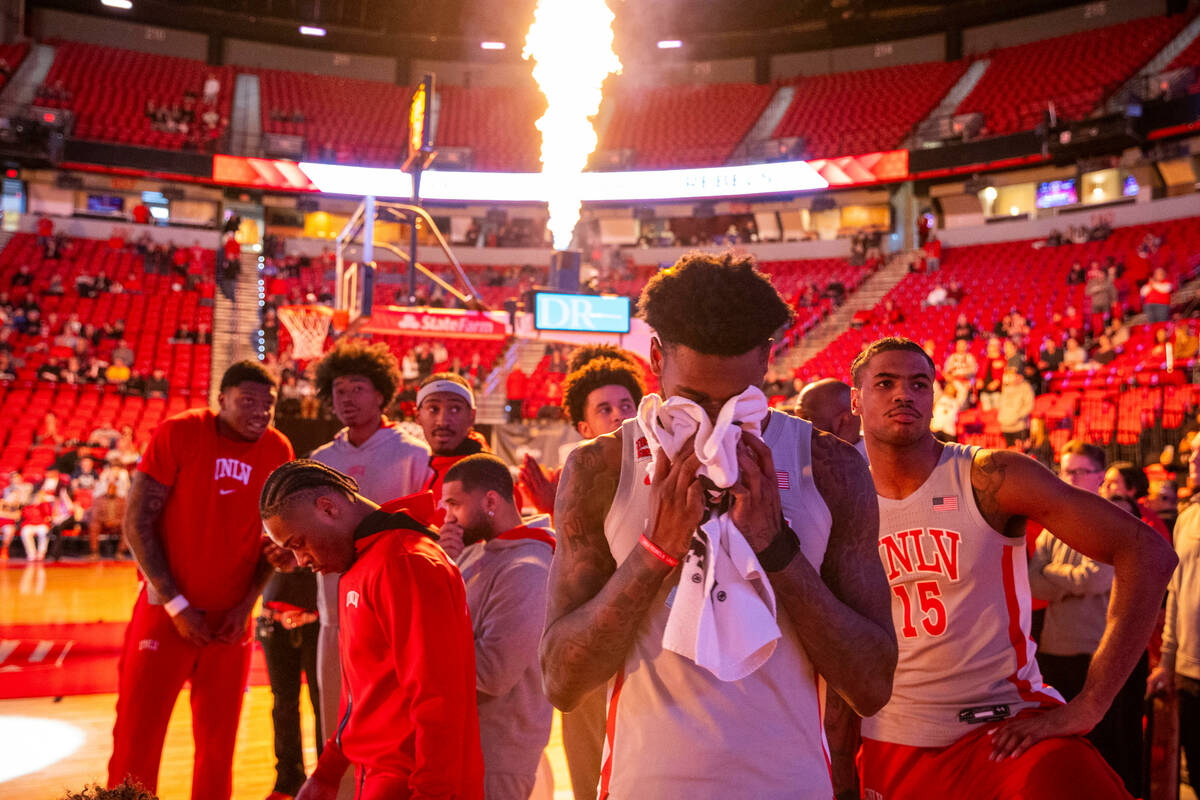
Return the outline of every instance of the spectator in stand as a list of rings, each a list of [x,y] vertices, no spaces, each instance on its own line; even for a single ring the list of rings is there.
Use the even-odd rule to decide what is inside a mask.
[[[977,360],[969,351],[969,342],[960,338],[955,343],[955,350],[947,359],[943,367],[943,373],[947,381],[955,383],[960,409],[970,404],[970,395],[979,371],[979,366]]]
[[[553,710],[543,691],[538,651],[545,620],[548,576],[556,541],[547,515],[524,521],[514,499],[514,482],[506,464],[493,455],[480,453],[460,460],[447,471],[442,494],[447,523],[461,527],[465,546],[456,561],[462,573],[475,641],[476,693],[479,711],[479,729],[484,761],[484,796],[490,800],[528,800],[533,789],[540,758],[550,736]]]
[[[987,342],[983,370],[976,383],[980,407],[985,411],[994,409],[999,401],[1006,364],[1005,359],[1002,353],[999,338],[990,338]]]
[[[895,304],[891,299],[885,300],[882,315],[882,322],[889,325],[897,325],[902,324],[905,320],[905,315]]]
[[[945,286],[939,283],[931,289],[922,303],[922,308],[930,308],[942,306],[948,303],[948,292]]]
[[[54,383],[60,382],[63,378],[63,368],[56,357],[50,357],[39,369],[37,373],[38,380]]]
[[[1044,338],[1042,346],[1039,352],[1038,367],[1039,371],[1044,373],[1049,372],[1056,372],[1062,367],[1064,356],[1063,352],[1059,349],[1054,338],[1048,336]]]
[[[155,369],[145,383],[145,393],[147,398],[167,398],[169,391],[169,383],[164,371],[160,369]]]
[[[203,86],[203,102],[207,105],[214,105],[218,102],[221,86],[220,82],[215,73],[210,72],[205,79]]]
[[[1082,265],[1079,261],[1075,261],[1069,271],[1067,277],[1067,286],[1082,285],[1087,281],[1087,275]]]
[[[118,496],[123,498],[127,497],[131,482],[128,469],[121,465],[117,456],[110,454],[106,456],[106,463],[100,474],[96,489],[96,493],[101,495],[107,492],[109,486],[115,486]]]
[[[508,422],[519,422],[525,415],[524,404],[528,397],[529,385],[529,378],[520,367],[516,366],[510,373],[506,380],[505,389],[508,406]]]
[[[1055,456],[1053,447],[1048,438],[1045,420],[1039,417],[1033,417],[1030,421],[1030,433],[1029,438],[1023,445],[1024,452],[1047,468],[1053,470],[1055,463]]]
[[[940,269],[940,265],[942,252],[942,244],[935,234],[931,233],[923,247],[926,257],[925,259],[928,273],[936,272]]]
[[[449,352],[445,345],[440,339],[436,339],[432,345],[431,352],[433,363],[435,369],[441,368],[449,362]]]
[[[104,374],[105,381],[116,386],[123,386],[131,377],[131,370],[124,362],[116,361],[108,366]]]
[[[1174,357],[1177,362],[1183,362],[1195,357],[1200,347],[1200,337],[1191,332],[1188,326],[1181,324],[1174,330]]]
[[[1178,488],[1173,478],[1165,478],[1151,481],[1146,503],[1146,507],[1160,519],[1169,532],[1173,532],[1179,515],[1178,505],[1179,501]]]
[[[107,423],[103,423],[91,432],[88,437],[88,443],[108,449],[115,447],[121,436],[120,432]]]
[[[22,264],[11,280],[11,286],[15,288],[32,286],[34,276],[28,264]]]
[[[1112,344],[1111,338],[1106,334],[1101,334],[1099,338],[1096,350],[1092,353],[1091,358],[1093,362],[1102,366],[1106,366],[1112,363],[1116,358],[1118,354]]]
[[[1129,505],[1131,513],[1140,518],[1146,524],[1157,531],[1170,542],[1170,534],[1160,518],[1148,507],[1146,498],[1149,494],[1149,480],[1142,470],[1126,460],[1110,464],[1099,492],[1108,499],[1119,504],[1125,503]]]
[[[139,462],[141,455],[140,450],[135,442],[132,428],[126,425],[122,430],[117,442],[106,455],[106,460],[117,459],[118,463],[131,470]]]
[[[124,339],[120,339],[117,345],[112,352],[112,357],[114,361],[119,361],[127,365],[133,364],[135,355]]]
[[[1062,367],[1069,370],[1080,370],[1088,368],[1089,364],[1086,350],[1080,344],[1074,337],[1068,339],[1065,350],[1062,355]]]
[[[1100,269],[1099,265],[1094,264],[1089,273],[1088,280],[1084,290],[1090,301],[1091,319],[1091,331],[1094,336],[1105,329],[1105,323],[1118,301],[1118,295],[1116,286],[1105,270]]]
[[[54,233],[54,222],[49,218],[44,216],[39,218],[36,224],[37,236],[36,240],[39,247],[42,247],[44,251],[51,243]]]
[[[64,439],[59,428],[58,419],[57,415],[52,411],[47,411],[35,437],[35,441],[39,443],[48,443],[56,445],[62,444]]]
[[[30,501],[23,508],[20,535],[24,548],[27,561],[34,562],[44,560],[49,544],[50,529],[52,522],[54,499],[53,491],[47,489],[44,482],[42,487],[36,491]],[[51,476],[47,475],[47,481]]]
[[[1141,289],[1141,295],[1146,316],[1148,322],[1153,323],[1165,322],[1170,319],[1171,296],[1175,286],[1168,280],[1166,271],[1160,267],[1154,270],[1150,280]]]
[[[965,289],[960,281],[951,281],[947,290],[947,304],[958,306],[965,297],[966,293]]]
[[[1024,354],[1019,348],[1016,341],[1012,339],[1005,339],[1002,346],[1006,367],[1013,369],[1020,374],[1024,374],[1026,365],[1026,360]]]
[[[969,321],[966,313],[960,313],[957,319],[954,334],[954,340],[965,340],[972,343],[978,334],[978,330],[974,324]]]
[[[149,224],[151,220],[151,214],[149,208],[142,202],[134,206],[131,213],[134,224]]]
[[[113,555],[120,557],[129,552],[124,540],[122,528],[126,505],[126,498],[120,494],[118,485],[114,482],[110,482],[105,485],[103,492],[95,498],[91,506],[88,522],[89,559],[93,561],[100,559],[100,540],[102,536],[115,538],[118,544]]]
[[[146,397],[146,378],[142,373],[136,372],[131,372],[130,376],[122,388],[123,393],[128,396]]]
[[[1007,446],[1011,448],[1029,437],[1030,417],[1034,408],[1035,398],[1033,390],[1021,373],[1010,367],[1006,367],[1002,375],[1002,387],[997,400],[998,422]]]
[[[0,497],[0,562],[7,561],[9,557],[9,549],[12,541],[16,534],[22,518],[22,509],[29,501],[33,488],[30,484],[26,483],[19,472],[13,471],[9,477],[9,481]]]
[[[958,384],[948,381],[938,399],[934,402],[930,426],[936,438],[940,441],[946,443],[957,441],[957,417],[961,405],[958,395]]]
[[[427,342],[420,342],[415,349],[415,355],[418,367],[418,376],[419,380],[423,380],[434,373],[435,363],[431,347]]]

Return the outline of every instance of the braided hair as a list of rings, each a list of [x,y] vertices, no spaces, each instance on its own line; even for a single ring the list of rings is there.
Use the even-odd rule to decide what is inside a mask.
[[[329,489],[348,495],[358,493],[358,484],[354,479],[337,470],[311,459],[298,459],[283,464],[272,472],[265,482],[260,497],[260,516],[265,519],[280,515],[289,501],[300,493],[312,490]]]

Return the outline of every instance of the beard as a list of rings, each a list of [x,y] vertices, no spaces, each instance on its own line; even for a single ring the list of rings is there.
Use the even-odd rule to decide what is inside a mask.
[[[483,522],[463,526],[463,543],[467,546],[491,538],[493,533],[493,529],[491,525]]]

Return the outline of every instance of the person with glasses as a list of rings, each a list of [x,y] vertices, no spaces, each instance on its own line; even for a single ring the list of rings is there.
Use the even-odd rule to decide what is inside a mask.
[[[1092,559],[1071,547],[1046,530],[1041,531],[1029,565],[1029,578],[1032,595],[1048,602],[1037,657],[1045,680],[1070,701],[1082,691],[1091,663],[1106,628],[1114,572],[1113,567]],[[1145,676],[1144,655],[1104,716],[1087,736],[1134,796],[1141,796],[1141,748],[1131,737],[1140,737],[1141,691]],[[1133,514],[1137,506],[1107,492],[1106,452],[1096,445],[1073,439],[1062,448],[1060,476],[1070,486],[1103,496]],[[1129,695],[1131,685],[1136,691]]]

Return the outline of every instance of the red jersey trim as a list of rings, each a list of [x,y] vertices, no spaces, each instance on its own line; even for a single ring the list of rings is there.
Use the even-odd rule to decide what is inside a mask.
[[[602,767],[598,800],[607,800],[609,793],[609,785],[611,777],[613,757],[615,750],[615,727],[618,702],[624,679],[624,671],[623,667],[616,675],[611,697],[609,702],[606,726],[606,738],[608,746],[608,755]]]
[[[526,526],[522,526],[502,533],[495,537],[496,539],[507,540],[533,540],[542,542],[548,544],[553,552],[556,547],[556,540],[554,536],[542,529],[534,528]]]
[[[1013,561],[1019,549],[1018,547],[1006,547],[1002,559],[1003,582],[1006,604],[1009,616],[1009,636],[1016,658],[1016,670],[1006,678],[1017,690],[1020,697],[1026,702],[1037,703],[1040,708],[1050,708],[1063,704],[1056,697],[1034,690],[1028,680],[1020,677],[1029,665],[1028,653],[1030,641],[1021,626],[1021,613],[1016,591],[1015,574]]]

